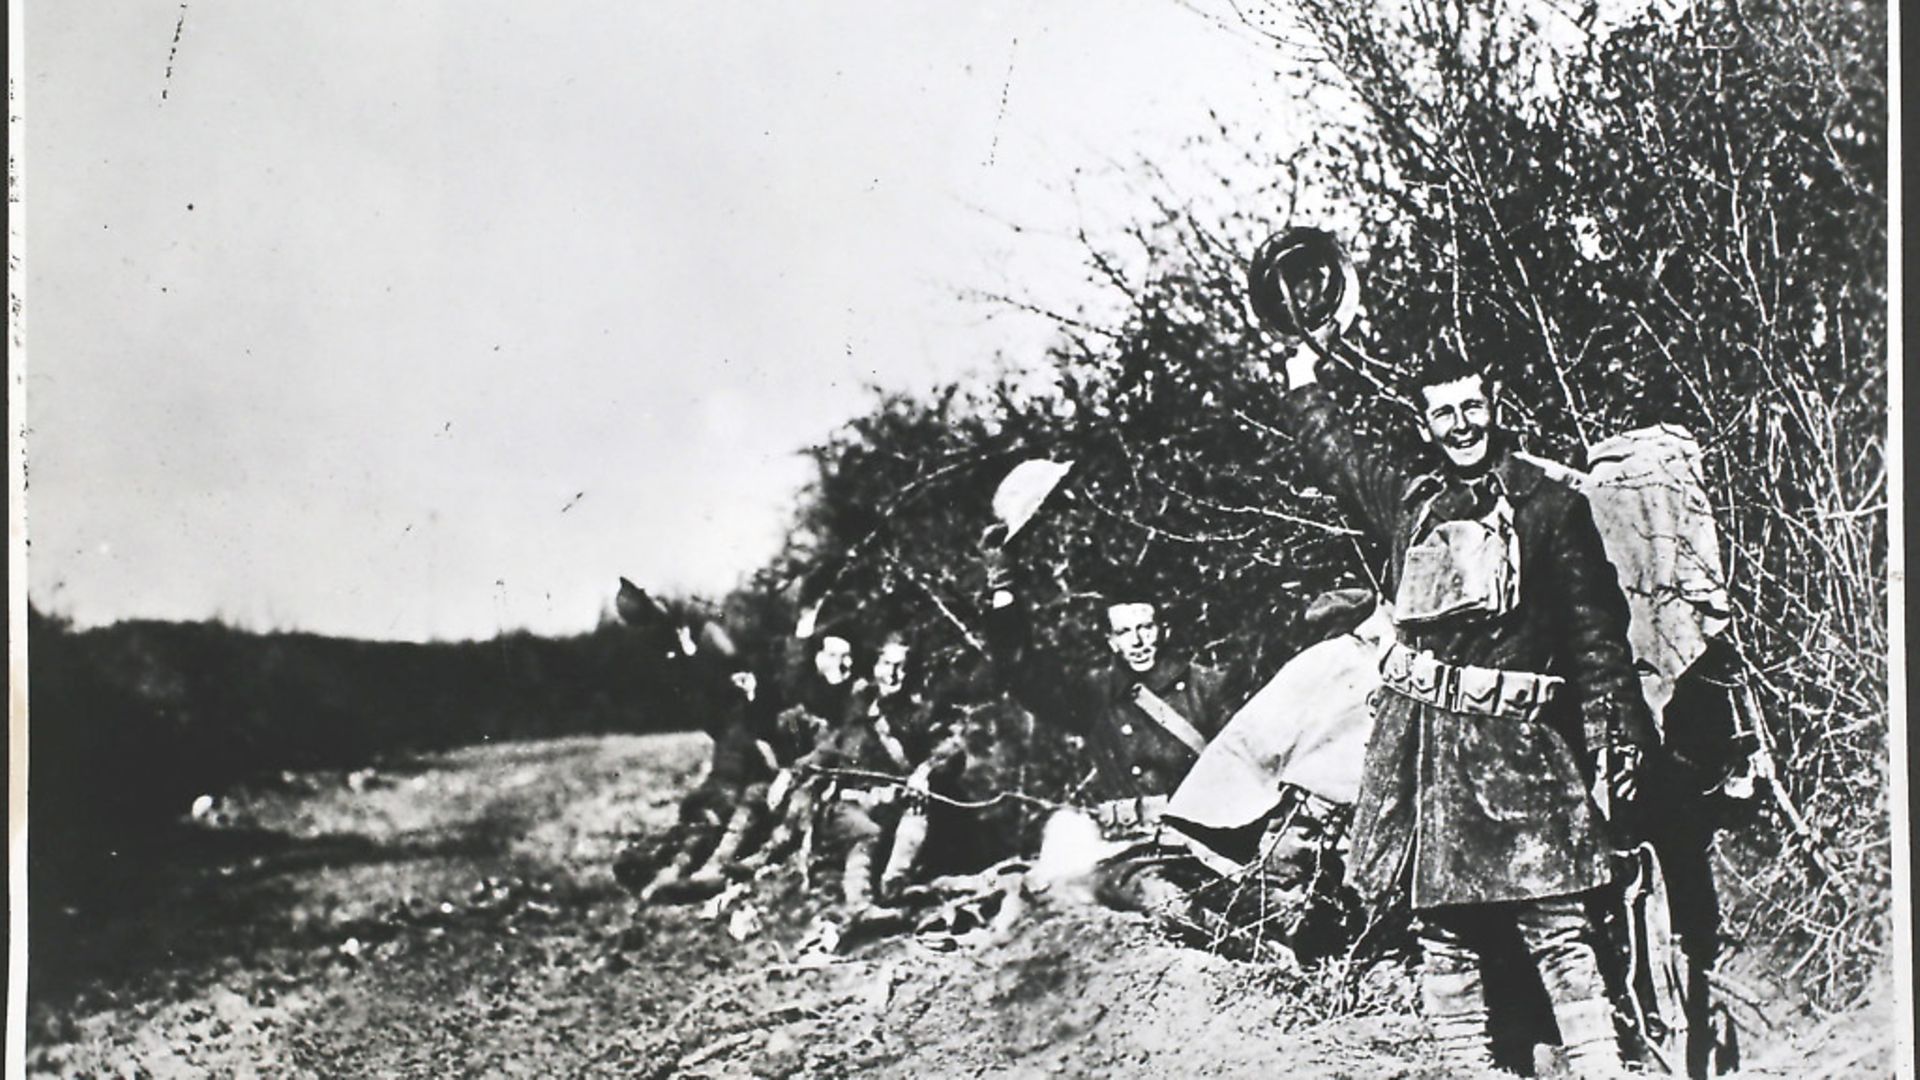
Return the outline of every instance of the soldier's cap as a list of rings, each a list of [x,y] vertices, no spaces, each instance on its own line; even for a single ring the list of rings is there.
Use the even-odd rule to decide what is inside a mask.
[[[1377,598],[1369,588],[1344,588],[1329,591],[1316,596],[1308,605],[1301,618],[1302,627],[1309,639],[1315,642],[1327,640],[1352,631],[1363,623],[1376,607]]]

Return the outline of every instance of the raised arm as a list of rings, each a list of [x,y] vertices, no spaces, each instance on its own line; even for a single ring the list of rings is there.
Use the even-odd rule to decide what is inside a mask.
[[[1039,721],[1055,725],[1075,734],[1085,734],[1089,717],[1073,688],[1078,685],[1054,656],[1033,642],[1031,623],[1025,604],[1015,592],[1004,562],[1004,554],[996,548],[988,551],[989,604],[982,623],[989,658],[998,683]]]
[[[1389,541],[1397,518],[1398,503],[1408,483],[1408,475],[1377,448],[1354,438],[1350,425],[1318,380],[1316,368],[1317,354],[1302,344],[1286,360],[1287,391],[1280,406],[1279,421],[1282,428],[1295,436],[1313,482],[1328,490],[1360,529],[1383,542]]]

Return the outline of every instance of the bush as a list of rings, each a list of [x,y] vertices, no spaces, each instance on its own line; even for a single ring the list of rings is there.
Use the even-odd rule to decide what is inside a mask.
[[[1362,546],[1321,494],[1302,487],[1290,442],[1267,423],[1280,390],[1260,369],[1267,346],[1243,314],[1244,257],[1288,217],[1337,226],[1361,259],[1368,310],[1355,363],[1328,381],[1362,429],[1415,454],[1396,380],[1415,358],[1439,349],[1484,362],[1507,389],[1501,407],[1536,452],[1577,464],[1598,438],[1652,422],[1680,422],[1702,440],[1735,614],[1732,634],[1748,661],[1782,765],[1776,827],[1742,834],[1730,929],[1781,950],[1821,1004],[1848,1001],[1886,951],[1890,897],[1886,654],[1886,10],[1846,0],[1706,0],[1671,16],[1654,7],[1607,27],[1594,8],[1567,16],[1528,6],[1420,0],[1390,6],[1302,0],[1248,11],[1322,123],[1298,144],[1266,152],[1260,134],[1221,129],[1195,138],[1194,154],[1228,160],[1206,191],[1157,188],[1141,197],[1135,225],[1088,243],[1090,275],[1124,300],[1124,315],[1104,326],[1058,311],[1059,341],[1042,363],[968,397],[952,387],[924,402],[889,396],[815,452],[821,473],[767,582],[805,580],[859,623],[911,620],[956,670],[975,665],[967,640],[981,590],[973,549],[993,483],[1025,455],[1076,461],[1068,488],[1016,542],[1043,639],[1085,671],[1104,663],[1097,600],[1126,583],[1167,597],[1177,646],[1236,671],[1247,689],[1293,652],[1296,614],[1321,589],[1379,579],[1381,553]]]

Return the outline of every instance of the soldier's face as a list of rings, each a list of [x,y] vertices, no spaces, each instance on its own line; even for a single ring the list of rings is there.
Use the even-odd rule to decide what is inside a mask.
[[[891,696],[904,688],[909,657],[909,651],[906,646],[897,644],[883,646],[873,663],[873,679],[880,696]]]
[[[1139,672],[1150,670],[1156,661],[1161,629],[1154,606],[1146,603],[1116,604],[1108,608],[1107,613],[1110,629],[1108,641],[1111,648],[1132,671]]]
[[[845,682],[850,677],[852,669],[851,645],[844,639],[830,636],[823,639],[815,657],[816,670],[829,685],[837,686]]]
[[[1479,375],[1471,375],[1453,381],[1422,387],[1419,392],[1423,405],[1421,436],[1427,441],[1438,446],[1451,464],[1459,469],[1473,469],[1484,461],[1489,451],[1492,422],[1491,396],[1484,380]]]

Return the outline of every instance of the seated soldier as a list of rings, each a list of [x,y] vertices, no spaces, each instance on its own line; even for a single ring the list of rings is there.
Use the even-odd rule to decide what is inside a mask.
[[[675,720],[695,719],[712,740],[712,755],[705,777],[680,803],[676,823],[662,836],[630,846],[615,859],[615,877],[648,899],[680,881],[714,849],[737,805],[755,801],[773,775],[756,746],[772,729],[772,703],[758,691],[758,677],[742,662],[720,625],[700,619],[690,623],[623,577],[615,605],[623,621],[638,633],[640,662],[649,681],[659,689],[658,701]]]
[[[1002,546],[990,533],[986,543],[990,599],[984,625],[991,659],[1007,691],[1041,723],[1057,725],[1082,738],[1093,763],[1098,804],[1092,809],[1103,839],[1127,845],[1095,867],[1094,896],[1108,906],[1166,915],[1183,912],[1188,894],[1181,867],[1194,865],[1171,833],[1163,835],[1160,817],[1169,797],[1232,711],[1222,697],[1222,674],[1163,650],[1163,630],[1155,600],[1139,594],[1110,595],[1106,607],[1107,643],[1115,661],[1109,669],[1085,676],[1067,672],[1056,658],[1034,645],[1026,612],[1015,593]],[[1069,835],[1049,823],[1049,834]]]
[[[918,864],[929,829],[928,796],[938,790],[950,788],[967,763],[965,741],[948,706],[927,700],[913,662],[912,646],[898,633],[889,636],[879,649],[874,666],[872,711],[878,715],[878,723],[897,735],[912,767],[906,782],[906,795],[879,883],[882,898],[896,896]]]
[[[911,869],[925,835],[924,799],[936,773],[944,776],[964,762],[964,750],[946,725],[939,722],[931,705],[908,687],[911,647],[901,634],[890,634],[875,655],[872,680],[857,686],[844,719],[802,764],[830,775],[827,821],[831,838],[847,847],[843,876],[843,896],[849,910],[858,913],[871,905],[875,859],[891,835],[895,842],[882,878],[883,893],[896,891]]]
[[[716,855],[726,858],[725,848],[736,848],[755,807],[763,803],[774,772],[765,749],[771,720],[752,673],[744,673],[732,683],[741,699],[719,713],[722,719],[711,732],[714,743],[708,771],[700,784],[681,801],[678,820],[658,855],[667,857],[659,869],[639,890],[641,900],[650,900],[663,891],[690,880],[690,871]]]
[[[777,772],[762,798],[752,803],[732,845],[725,842],[700,876],[703,881],[717,882],[726,870],[749,875],[791,850],[811,827],[820,794],[818,785],[807,780],[796,767],[816,750],[848,709],[857,684],[852,680],[853,658],[850,641],[837,633],[819,635],[809,669],[798,677],[801,685],[792,695],[793,703],[778,713],[773,737],[765,747],[768,765]],[[758,849],[741,857],[745,839],[760,825],[771,820],[771,830]],[[730,824],[728,838],[736,836]]]

